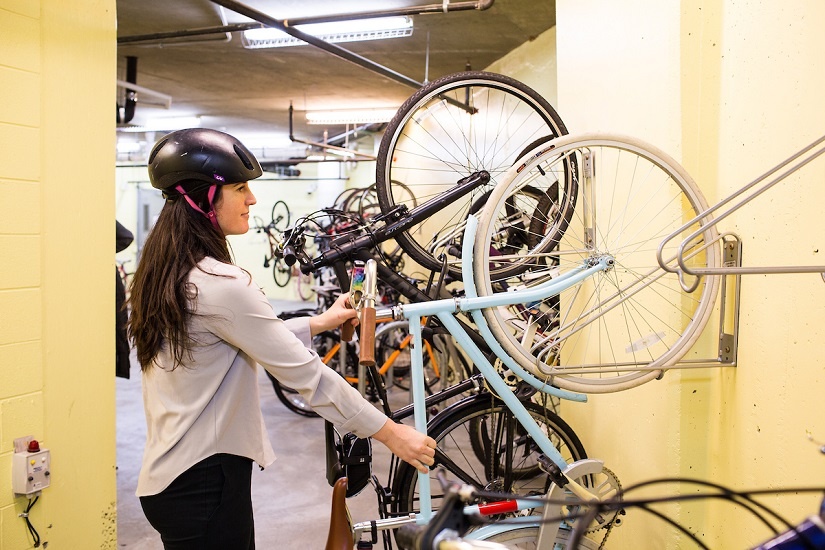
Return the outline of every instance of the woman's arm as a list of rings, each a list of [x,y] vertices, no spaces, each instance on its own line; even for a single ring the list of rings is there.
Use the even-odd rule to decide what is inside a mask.
[[[364,398],[337,373],[323,364],[315,353],[306,349],[301,341],[275,315],[268,301],[262,293],[242,279],[209,277],[209,289],[200,286],[199,302],[207,315],[201,318],[215,334],[244,351],[286,385],[299,391],[317,412],[346,431],[352,431],[360,437],[373,437],[402,459],[423,472],[433,463],[435,441],[409,426],[393,422]],[[310,323],[315,325],[312,330],[325,330],[355,318],[355,311],[344,307],[349,294],[343,294],[326,313],[313,318]]]

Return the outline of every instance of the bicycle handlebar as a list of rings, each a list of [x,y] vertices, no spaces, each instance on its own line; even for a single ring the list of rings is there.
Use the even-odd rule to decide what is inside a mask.
[[[349,233],[332,240],[328,249],[315,258],[311,259],[298,255],[302,273],[307,274],[340,261],[348,260],[355,251],[362,249],[369,249],[393,237],[430,217],[469,192],[490,181],[490,174],[485,171],[478,171],[458,181],[455,186],[447,191],[408,211],[401,209],[385,220],[388,224],[365,233]],[[301,231],[296,231],[292,234],[297,235]]]

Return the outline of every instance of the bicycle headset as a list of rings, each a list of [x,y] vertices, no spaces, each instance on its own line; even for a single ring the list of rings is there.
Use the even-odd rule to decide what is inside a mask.
[[[164,198],[168,201],[173,201],[182,196],[194,210],[206,216],[216,230],[220,231],[213,204],[218,185],[226,185],[246,182],[262,176],[262,169],[257,159],[243,144],[231,135],[213,129],[195,128],[174,131],[161,138],[153,147],[148,160],[148,169],[150,181],[153,187],[161,190]],[[190,193],[207,187],[208,212],[204,212],[190,197]]]

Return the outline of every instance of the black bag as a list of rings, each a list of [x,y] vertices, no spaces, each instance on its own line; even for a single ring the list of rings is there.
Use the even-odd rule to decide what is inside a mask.
[[[334,486],[336,481],[343,476],[347,478],[347,489],[346,496],[351,497],[360,493],[368,484],[372,476],[372,447],[370,438],[362,439],[351,433],[344,434],[343,438],[339,438],[332,424],[326,422],[325,430],[326,438],[327,468],[327,479],[330,486]]]

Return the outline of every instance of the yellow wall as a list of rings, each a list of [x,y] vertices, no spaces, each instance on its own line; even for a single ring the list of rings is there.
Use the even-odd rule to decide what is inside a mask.
[[[825,109],[821,100],[825,76],[817,67],[824,49],[825,5],[816,0],[787,2],[661,1],[557,0],[558,111],[570,131],[607,131],[632,135],[653,143],[681,161],[712,205],[823,134]],[[672,474],[706,479],[741,489],[825,484],[825,459],[806,435],[825,442],[825,374],[821,350],[825,328],[825,284],[819,275],[745,275],[743,283],[738,367],[669,372],[663,379],[619,394],[591,396],[587,404],[564,404],[563,414],[580,434],[591,456],[603,458],[624,484]],[[744,265],[825,265],[825,222],[820,214],[825,198],[825,159],[821,159],[720,224],[720,230],[735,231],[744,242]],[[673,512],[702,535],[711,547],[740,548],[768,536],[753,519],[728,505],[706,504]],[[662,523],[636,511],[610,536],[611,548],[677,548],[690,546]],[[796,521],[816,511],[818,496],[778,499],[786,516]],[[692,356],[715,356],[715,327],[710,327]]]
[[[24,521],[18,517],[28,500],[13,497],[11,489],[11,461],[14,438],[32,435],[52,452],[52,482],[33,509],[32,524],[52,548],[116,548],[115,468],[113,224],[114,134],[113,105],[116,50],[115,0],[0,0],[0,548],[14,550],[32,547]]]
[[[486,71],[504,74],[520,81],[532,88],[548,101],[554,107],[558,106],[556,43],[556,27],[554,27],[522,45],[487,67]]]

